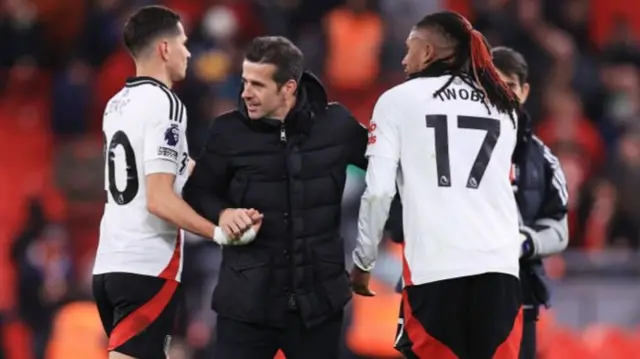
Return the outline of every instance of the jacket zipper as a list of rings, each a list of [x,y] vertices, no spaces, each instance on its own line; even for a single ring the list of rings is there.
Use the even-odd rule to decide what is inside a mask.
[[[295,291],[293,280],[295,268],[294,263],[290,258],[291,279],[291,286],[290,290],[285,293],[287,297],[287,305],[289,310],[293,310],[297,309],[297,304],[295,296],[291,291]],[[286,149],[287,140],[286,127],[283,122],[280,128],[280,143],[285,146],[284,153],[284,158],[286,167],[288,173],[288,166],[286,165],[288,160],[287,155],[287,147]],[[293,255],[291,243],[288,247],[289,247],[288,251],[289,255]],[[290,196],[289,192],[287,196]],[[290,191],[290,187],[288,190]],[[287,225],[290,226],[290,224]]]

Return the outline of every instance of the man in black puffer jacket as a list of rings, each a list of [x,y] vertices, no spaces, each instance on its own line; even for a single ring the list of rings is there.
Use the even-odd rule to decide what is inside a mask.
[[[367,166],[364,155],[369,135],[345,108],[336,103],[328,103],[324,88],[317,78],[303,70],[303,54],[289,40],[279,37],[262,37],[252,40],[243,63],[243,80],[242,103],[237,110],[219,116],[214,121],[204,153],[197,159],[195,168],[183,191],[184,199],[200,214],[222,227],[227,234],[240,235],[254,224],[259,231],[255,239],[237,239],[223,246],[223,257],[218,284],[213,295],[213,308],[218,314],[216,355],[217,359],[270,359],[281,348],[289,359],[338,358],[338,354],[344,307],[351,298],[350,280],[346,271],[343,244],[340,234],[341,203],[348,165]],[[263,215],[260,224],[249,218],[243,208],[253,208]]]
[[[545,275],[541,258],[564,251],[568,243],[567,205],[568,195],[565,178],[557,158],[550,151],[537,137],[526,131],[522,141],[523,145],[514,154],[513,160],[515,167],[514,189],[521,217],[522,248],[519,274],[523,297],[524,323],[519,359],[534,359],[536,355],[536,323],[541,305],[549,306],[549,294],[545,281]],[[527,82],[528,67],[522,55],[512,49],[504,47],[497,47],[492,50],[493,61],[502,79],[514,92],[522,102],[526,101],[529,91],[529,86]],[[397,196],[391,205],[391,215],[386,228],[394,242],[403,242],[401,209],[402,205]],[[405,333],[401,322],[398,328],[396,348],[402,351],[403,347],[412,345],[410,338]],[[402,291],[402,283],[398,283],[398,290]]]

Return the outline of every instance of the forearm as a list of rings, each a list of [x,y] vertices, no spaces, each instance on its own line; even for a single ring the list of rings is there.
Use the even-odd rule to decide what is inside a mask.
[[[356,266],[365,271],[372,270],[378,255],[378,247],[383,235],[384,226],[387,221],[391,204],[396,191],[395,182],[395,174],[398,166],[395,162],[382,158],[373,158],[368,169],[366,179],[367,187],[362,197],[358,222],[358,231],[357,244],[353,254],[353,259]]]
[[[182,199],[172,191],[165,191],[167,192],[158,193],[153,196],[149,196],[148,203],[148,211],[160,218],[172,223],[178,227],[206,238],[212,238],[214,234],[215,225],[206,219],[202,217],[194,210]]]
[[[544,218],[537,220],[531,227],[522,227],[521,231],[531,239],[533,246],[532,257],[545,257],[562,252],[567,247],[569,239],[567,215],[558,220],[551,218]]]

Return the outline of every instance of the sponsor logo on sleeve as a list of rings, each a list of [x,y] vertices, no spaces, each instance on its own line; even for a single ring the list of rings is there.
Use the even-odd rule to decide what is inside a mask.
[[[371,145],[375,144],[377,139],[376,134],[375,136],[375,131],[377,127],[376,123],[371,121],[368,127],[368,134],[369,132],[368,139],[368,144]]]
[[[173,160],[177,160],[178,154],[178,152],[173,149],[165,147],[158,147],[158,154],[159,156],[169,158]]]

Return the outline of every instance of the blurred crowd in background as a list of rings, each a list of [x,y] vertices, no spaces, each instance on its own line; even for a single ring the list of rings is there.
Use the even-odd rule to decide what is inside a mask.
[[[365,125],[377,97],[386,89],[404,80],[400,62],[405,53],[404,41],[412,25],[427,13],[449,8],[468,16],[493,45],[511,46],[522,53],[529,62],[532,94],[526,105],[534,121],[534,130],[559,158],[568,180],[570,199],[570,247],[566,254],[545,261],[556,299],[540,320],[540,358],[640,358],[640,261],[636,251],[640,245],[640,52],[636,39],[640,33],[640,7],[622,0],[165,0],[0,0],[0,249],[0,359],[106,359],[104,335],[90,297],[90,276],[104,199],[101,123],[104,106],[134,72],[134,65],[121,44],[120,31],[131,10],[142,5],[161,3],[179,11],[190,38],[188,45],[192,55],[187,79],[175,88],[188,109],[190,152],[197,155],[213,117],[237,105],[243,46],[253,37],[264,34],[288,36],[305,52],[308,69],[322,77],[331,99],[343,103]],[[221,254],[214,244],[191,236],[185,245],[184,304],[173,342],[173,358],[209,358],[215,332],[215,314],[208,308]],[[388,243],[375,273],[376,298],[354,298],[345,332],[344,358],[391,358],[399,296],[391,291],[400,271],[397,247]],[[350,169],[343,214],[346,254],[352,249],[360,194],[363,190],[362,173]]]

